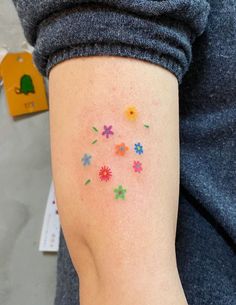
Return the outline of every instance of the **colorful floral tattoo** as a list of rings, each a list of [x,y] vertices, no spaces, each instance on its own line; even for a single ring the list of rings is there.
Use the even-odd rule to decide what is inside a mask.
[[[91,160],[92,156],[88,154],[84,154],[83,158],[81,160],[84,166],[90,165],[91,164]]]
[[[125,112],[126,118],[131,121],[135,121],[137,119],[138,115],[137,109],[133,106],[131,106],[127,108]]]
[[[115,199],[120,199],[124,200],[125,198],[126,193],[126,189],[123,188],[122,185],[119,185],[118,188],[114,189],[115,197]]]
[[[136,143],[134,148],[136,153],[140,155],[143,154],[143,147],[140,143]]]
[[[112,172],[110,168],[106,166],[102,166],[99,171],[99,176],[101,180],[102,181],[106,181],[106,182],[110,180],[112,176]]]
[[[120,144],[115,146],[116,154],[120,156],[124,156],[127,150],[128,152],[129,148],[123,143]]]
[[[142,163],[138,161],[134,161],[133,166],[134,171],[140,173],[142,172],[143,168],[142,167]]]
[[[110,138],[109,137],[114,134],[114,132],[112,130],[112,125],[108,126],[104,125],[104,131],[102,133],[103,136],[106,136],[106,138]]]
[[[103,136],[108,139],[114,135],[113,126],[111,125],[104,125],[102,131],[93,125],[89,127],[94,133],[94,137],[89,144],[97,147],[96,143],[99,141],[99,134]],[[108,182],[112,178],[114,174],[109,166],[104,165],[99,168],[97,174],[100,180],[101,181]],[[125,116],[127,120],[132,121],[136,121],[139,116],[139,112],[137,110],[135,106],[128,106],[125,110]],[[113,189],[114,195],[115,200],[126,200],[127,190],[122,185],[118,185],[117,187]],[[125,156],[130,149],[123,141],[122,143],[115,145],[115,154],[119,156]],[[132,167],[134,172],[140,174],[143,170],[143,164],[139,161],[133,161]],[[92,155],[85,153],[81,160],[85,167],[90,165],[92,160]],[[139,155],[143,155],[144,151],[143,145],[139,142],[134,144],[134,152]],[[92,183],[92,179],[88,178],[84,182],[84,186]],[[141,125],[146,129],[150,128],[149,124],[142,122]]]

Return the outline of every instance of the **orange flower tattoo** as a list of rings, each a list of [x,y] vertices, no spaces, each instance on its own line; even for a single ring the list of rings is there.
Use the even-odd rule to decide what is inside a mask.
[[[120,156],[124,156],[127,150],[128,152],[129,148],[123,143],[120,144],[115,146],[116,154]]]

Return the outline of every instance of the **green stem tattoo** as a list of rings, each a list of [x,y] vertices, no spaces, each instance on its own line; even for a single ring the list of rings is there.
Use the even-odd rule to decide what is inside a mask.
[[[85,185],[89,185],[87,184],[91,183],[91,179],[88,179],[85,183]]]
[[[92,127],[92,129],[96,132],[98,132],[98,129],[96,127]]]

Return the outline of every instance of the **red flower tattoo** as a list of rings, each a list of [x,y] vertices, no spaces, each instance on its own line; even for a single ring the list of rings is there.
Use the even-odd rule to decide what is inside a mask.
[[[110,168],[106,166],[102,166],[100,169],[99,174],[99,178],[100,176],[101,181],[106,181],[106,182],[110,180],[112,176],[112,172]]]

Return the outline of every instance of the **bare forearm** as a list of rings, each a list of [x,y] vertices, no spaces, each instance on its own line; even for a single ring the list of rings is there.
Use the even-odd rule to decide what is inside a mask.
[[[178,121],[178,86],[174,76],[160,67],[133,59],[108,57],[94,57],[70,60],[57,66],[50,73],[50,103],[53,174],[62,225],[72,259],[81,281],[81,304],[91,305],[95,303],[99,305],[176,304],[186,304],[178,276],[175,257],[175,233],[177,213],[179,178]]]

